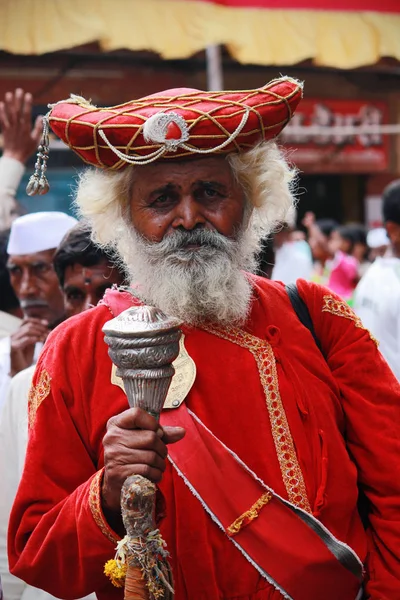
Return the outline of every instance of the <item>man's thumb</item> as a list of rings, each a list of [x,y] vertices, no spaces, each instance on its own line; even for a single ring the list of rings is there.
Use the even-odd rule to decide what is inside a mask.
[[[184,428],[180,427],[163,426],[163,430],[164,434],[162,438],[164,442],[164,443],[169,444],[174,443],[180,440],[185,436],[186,432]]]

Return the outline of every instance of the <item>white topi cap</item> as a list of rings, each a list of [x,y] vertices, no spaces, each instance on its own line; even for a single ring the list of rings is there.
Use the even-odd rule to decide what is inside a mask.
[[[51,211],[32,213],[19,217],[12,222],[7,251],[8,255],[24,255],[56,248],[59,244],[64,236],[78,221],[74,218],[62,212]]]
[[[390,242],[385,229],[383,228],[376,228],[369,231],[367,235],[367,245],[371,248],[377,248],[389,245]]]

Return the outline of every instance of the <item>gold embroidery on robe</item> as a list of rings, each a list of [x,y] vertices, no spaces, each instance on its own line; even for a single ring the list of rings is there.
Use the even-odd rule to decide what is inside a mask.
[[[38,378],[37,383],[31,387],[28,398],[28,405],[29,427],[31,428],[33,427],[36,415],[38,409],[41,404],[50,393],[50,385],[51,379],[49,373],[44,369],[40,374]]]
[[[310,513],[312,513],[301,468],[297,458],[293,440],[280,394],[274,353],[269,343],[248,333],[243,330],[228,326],[222,327],[214,326],[202,326],[202,329],[247,349],[252,353],[257,365],[262,386],[263,386],[271,427],[272,434],[283,480],[290,502]]]
[[[104,469],[102,469],[96,473],[90,484],[89,495],[88,500],[90,509],[95,522],[105,537],[115,544],[121,539],[114,533],[105,520],[103,514],[101,507],[100,492],[100,487]]]
[[[367,328],[365,328],[361,320],[351,308],[348,304],[334,297],[326,294],[323,298],[323,303],[322,312],[327,312],[340,317],[346,318],[354,322],[355,326],[360,329],[367,331],[371,339],[377,346],[379,345],[378,341],[374,338]]]

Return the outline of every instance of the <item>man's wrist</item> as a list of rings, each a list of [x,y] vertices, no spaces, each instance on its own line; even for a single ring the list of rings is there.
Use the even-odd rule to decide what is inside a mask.
[[[4,150],[2,156],[19,162],[23,165],[25,165],[26,161],[30,157],[25,154],[18,151],[8,150]]]
[[[101,508],[105,519],[112,530],[118,534],[121,538],[125,536],[125,530],[122,518],[121,510],[116,510],[109,507],[106,502],[102,493],[101,495]]]
[[[0,189],[6,189],[15,192],[19,185],[25,170],[24,162],[12,156],[8,153],[4,152],[0,159]]]
[[[111,506],[107,501],[107,492],[106,494],[107,485],[105,482],[105,475],[103,475],[103,479],[100,490],[100,498],[101,508],[104,516],[110,528],[123,538],[125,534],[125,529],[123,523],[122,516],[120,508],[120,503],[117,504],[118,508]]]

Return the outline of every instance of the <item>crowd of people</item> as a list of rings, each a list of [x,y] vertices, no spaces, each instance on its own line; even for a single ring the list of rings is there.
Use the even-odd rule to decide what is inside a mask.
[[[400,380],[400,181],[390,185],[383,193],[383,228],[369,230],[358,224],[343,224],[308,213],[298,221],[291,184],[294,173],[266,132],[278,127],[273,107],[261,114],[263,143],[243,144],[235,122],[223,121],[229,135],[236,136],[236,150],[210,151],[207,157],[166,161],[170,146],[156,158],[116,172],[99,169],[100,144],[77,190],[78,219],[58,211],[27,213],[15,195],[27,161],[40,142],[41,118],[32,126],[32,96],[19,90],[7,93],[0,107],[3,152],[0,162],[0,472],[0,572],[5,600],[36,600],[73,597],[123,598],[104,576],[103,566],[125,534],[119,507],[120,488],[128,473],[143,474],[158,484],[167,513],[160,527],[167,542],[175,578],[176,600],[304,598],[394,600],[400,596],[400,491],[397,474]],[[197,365],[196,381],[176,411],[162,415],[160,423],[140,409],[128,409],[124,393],[110,381],[110,366],[101,330],[107,320],[139,302],[149,303],[182,320],[186,349]],[[231,457],[225,446],[250,466],[236,475],[246,490],[258,485],[260,495],[267,490],[283,520],[287,504],[321,524],[347,555],[346,562],[323,550],[303,530],[305,518],[292,523],[300,544],[310,544],[309,559],[319,556],[321,575],[292,552],[291,545],[262,517],[269,508],[257,509],[257,533],[265,541],[265,556],[258,555],[255,541],[238,535],[234,544],[216,524],[231,513],[211,514],[214,499],[196,474],[206,455],[190,441],[200,428],[208,445],[217,448],[227,466]],[[313,325],[306,325],[292,309],[284,286],[297,283],[298,300],[306,306]],[[247,509],[233,480],[227,486],[233,515]],[[269,84],[296,97],[298,83],[285,78]],[[366,497],[367,525],[360,520],[357,503],[361,495]],[[189,117],[177,102],[177,124]],[[197,456],[188,474],[183,456]],[[278,562],[273,560],[276,543],[283,553]],[[155,108],[151,96],[140,105]],[[201,148],[200,134],[190,142]],[[124,125],[115,125],[116,141]],[[183,409],[186,403],[198,424]],[[290,577],[295,564],[300,576]],[[196,110],[208,111],[200,102]]]
[[[307,213],[302,220],[303,229],[298,229],[295,218],[287,220],[278,232],[269,241],[261,255],[263,274],[275,280],[290,284],[301,278],[324,285],[345,300],[353,309],[380,344],[380,349],[397,378],[400,379],[400,250],[399,239],[400,217],[400,180],[396,180],[383,191],[382,200],[382,220],[385,226],[369,230],[360,224],[340,225],[332,219],[317,219],[313,213]],[[264,260],[268,253],[269,270]]]

